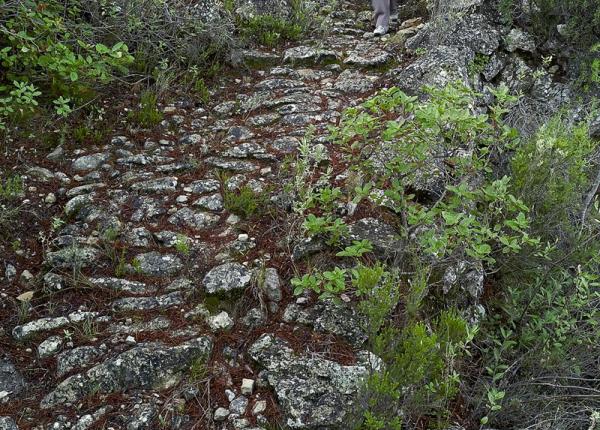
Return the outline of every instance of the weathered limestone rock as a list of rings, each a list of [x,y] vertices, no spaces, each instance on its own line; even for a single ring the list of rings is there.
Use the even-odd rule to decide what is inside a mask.
[[[356,400],[356,395],[364,378],[368,375],[371,366],[378,367],[380,364],[378,359],[369,353],[361,353],[357,364],[353,366],[345,366],[319,357],[297,356],[287,343],[271,334],[264,334],[249,349],[249,355],[262,367],[266,370],[268,383],[272,386],[285,416],[285,425],[293,429],[312,429],[317,428],[342,429],[345,417],[351,411]]]
[[[40,406],[45,409],[79,401],[93,393],[106,394],[124,391],[129,389],[156,390],[168,389],[178,383],[183,373],[194,360],[208,357],[212,348],[212,341],[207,337],[201,337],[176,346],[168,346],[158,343],[150,343],[137,346],[93,367],[84,373],[73,375],[62,382],[51,392],[42,399]]]
[[[226,263],[210,270],[205,276],[203,282],[206,291],[210,294],[215,294],[228,293],[236,291],[242,291],[249,286],[252,278],[250,271],[244,266],[238,263]]]

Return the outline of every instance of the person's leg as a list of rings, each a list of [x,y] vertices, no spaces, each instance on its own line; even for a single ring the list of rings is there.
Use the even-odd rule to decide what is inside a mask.
[[[398,11],[397,0],[390,0],[390,14],[396,16],[398,15]]]
[[[374,12],[376,27],[383,27],[387,30],[389,26],[390,8],[390,0],[372,0],[372,4]]]

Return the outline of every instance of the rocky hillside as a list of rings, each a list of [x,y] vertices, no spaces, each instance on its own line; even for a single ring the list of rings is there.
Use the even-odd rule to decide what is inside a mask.
[[[361,105],[380,90],[395,87],[421,98],[423,84],[444,87],[457,81],[478,92],[473,112],[487,112],[498,97],[489,88],[505,88],[525,96],[506,111],[507,123],[530,135],[575,96],[567,57],[542,61],[544,50],[527,31],[502,23],[495,8],[483,0],[456,0],[430,5],[430,17],[409,17],[384,38],[371,37],[371,12],[364,2],[341,1],[332,11],[325,8],[327,33],[268,48],[258,46],[234,52],[236,66],[221,75],[207,105],[200,107],[181,94],[170,103],[158,105],[163,121],[155,128],[143,128],[124,119],[105,142],[82,146],[69,141],[49,150],[25,143],[3,154],[2,166],[20,175],[24,185],[10,205],[19,214],[4,225],[8,231],[0,251],[0,429],[315,429],[353,429],[364,408],[364,382],[385,364],[369,343],[369,327],[352,294],[320,299],[314,291],[294,291],[303,273],[337,259],[327,241],[305,235],[297,209],[298,181],[312,184],[319,171],[340,190],[354,187],[354,175],[345,150],[331,140],[329,127],[338,124],[345,110]],[[399,238],[402,227],[391,211],[372,203],[345,201],[332,209],[347,227],[342,244],[369,241],[370,262],[393,262],[407,242]],[[444,271],[444,288],[464,299],[453,302],[470,323],[482,321],[492,276],[484,259],[459,262]],[[469,413],[477,409],[465,398],[452,402],[452,412],[445,422],[478,429]],[[413,190],[430,196],[435,187],[429,182]],[[296,167],[308,159],[310,173],[299,177]],[[285,9],[289,4],[269,2],[264,7]],[[589,134],[599,136],[598,121]],[[427,428],[424,420],[410,428]]]

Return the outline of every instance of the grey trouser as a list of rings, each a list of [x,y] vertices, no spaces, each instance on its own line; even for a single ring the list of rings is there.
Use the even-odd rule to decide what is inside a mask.
[[[372,6],[374,10],[374,17],[376,22],[376,26],[380,26],[389,27],[389,23],[390,15],[397,12],[397,0],[372,0]]]

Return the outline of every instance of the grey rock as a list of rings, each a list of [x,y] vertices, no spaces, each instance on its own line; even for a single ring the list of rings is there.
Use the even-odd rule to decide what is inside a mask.
[[[208,157],[205,161],[205,163],[211,166],[227,170],[238,172],[252,172],[258,170],[259,166],[254,163],[250,161],[238,160],[229,160],[224,158],[218,157]]]
[[[19,396],[26,387],[26,382],[22,375],[9,358],[0,356],[0,393],[6,394],[9,400],[18,396]],[[1,398],[0,401],[7,400]]]
[[[212,348],[212,341],[207,337],[201,337],[176,346],[168,346],[158,343],[150,343],[137,346],[93,367],[84,373],[73,375],[62,382],[51,392],[42,399],[40,406],[45,409],[68,403],[74,403],[83,399],[92,393],[105,394],[120,392],[127,390],[163,390],[174,386],[181,380],[182,374],[194,360],[207,358]]]
[[[99,278],[88,278],[87,280],[92,286],[131,294],[148,294],[156,291],[156,287],[151,285],[147,285],[141,282],[128,280],[127,279],[106,277]]]
[[[127,244],[134,247],[147,247],[150,245],[152,238],[152,234],[144,227],[137,227],[125,233],[125,239]]]
[[[93,170],[97,168],[104,163],[109,159],[109,155],[104,153],[97,153],[80,157],[73,161],[72,165],[72,169],[76,171],[80,171]]]
[[[66,285],[65,281],[63,277],[57,274],[49,272],[44,275],[43,280],[44,287],[52,291],[58,291],[62,289]]]
[[[61,377],[70,372],[76,369],[87,367],[95,362],[103,353],[101,349],[94,346],[82,346],[60,353],[57,357],[57,369],[56,367],[57,376]]]
[[[189,188],[191,188],[191,192],[197,194],[201,194],[205,193],[218,191],[220,188],[220,181],[213,179],[205,179],[199,180],[193,182],[189,184]]]
[[[225,157],[238,158],[244,158],[253,157],[259,159],[268,159],[273,157],[269,154],[268,154],[264,147],[254,142],[246,142],[239,145],[226,150],[221,154]]]
[[[149,321],[128,323],[114,323],[109,325],[108,332],[115,334],[134,334],[153,331],[163,330],[169,328],[171,325],[171,321],[165,317],[159,316]]]
[[[353,241],[369,240],[373,246],[373,250],[382,256],[392,256],[401,250],[401,242],[399,239],[399,235],[393,227],[375,218],[363,218],[349,226],[348,245]]]
[[[281,283],[279,275],[276,269],[272,268],[267,268],[264,273],[263,286],[266,296],[270,301],[277,302],[281,301],[282,297]]]
[[[372,67],[383,66],[394,58],[392,54],[377,47],[377,45],[371,44],[359,43],[354,50],[350,51],[344,60],[344,64],[353,65],[363,67]]]
[[[76,214],[83,208],[92,204],[93,198],[91,195],[80,195],[70,199],[66,204],[64,208],[64,212],[68,217],[72,217]]]
[[[327,333],[332,333],[345,339],[350,343],[357,347],[362,346],[367,339],[367,335],[365,329],[367,322],[364,317],[348,304],[336,304],[331,301],[320,301],[313,306],[305,308],[293,303],[289,305],[285,310],[283,318],[285,322],[293,322],[308,325],[320,332]]]
[[[249,286],[252,278],[251,274],[246,267],[238,263],[227,263],[213,268],[206,274],[203,280],[204,287],[209,294],[223,293],[227,293],[235,291],[242,291]]]
[[[251,308],[247,313],[242,319],[242,324],[251,329],[258,328],[266,323],[266,316],[260,308]]]
[[[255,135],[249,128],[241,126],[233,126],[228,129],[227,134],[224,139],[225,141],[230,142],[235,142],[247,140],[253,138]]]
[[[220,219],[218,215],[204,212],[197,212],[187,207],[178,210],[177,212],[168,218],[168,222],[175,225],[192,228],[197,230],[201,230],[216,224]]]
[[[153,179],[132,184],[131,187],[132,190],[137,191],[148,193],[162,193],[175,192],[178,181],[176,177],[164,177],[166,178]]]
[[[234,322],[227,312],[222,311],[218,314],[207,318],[207,323],[211,329],[211,330],[215,331],[219,331],[223,330],[225,331],[229,330],[234,327]]]
[[[340,74],[334,84],[334,89],[338,90],[344,93],[360,93],[369,91],[373,89],[375,79],[377,78],[365,75],[358,71],[354,71],[347,69]]]
[[[162,296],[152,297],[135,297],[118,299],[113,302],[111,307],[114,312],[139,311],[145,311],[157,309],[166,309],[170,307],[179,306],[185,302],[181,292],[173,292]]]
[[[444,294],[448,294],[453,289],[459,288],[463,294],[465,292],[475,299],[479,299],[483,291],[484,285],[484,279],[485,273],[481,262],[463,261],[459,261],[458,263],[446,269],[443,276],[443,290]]]
[[[215,410],[213,417],[214,420],[218,422],[224,421],[230,415],[230,411],[228,409],[221,407],[220,407]]]
[[[589,134],[590,138],[595,139],[600,139],[600,116],[599,116],[590,122],[589,127]]]
[[[359,353],[359,362],[353,366],[346,366],[315,356],[297,356],[287,343],[271,334],[264,334],[250,347],[248,353],[258,364],[266,370],[268,383],[272,386],[285,417],[285,425],[293,429],[342,428],[347,412],[353,410],[358,392],[364,379],[369,373],[371,366],[377,367],[381,364],[376,357],[368,353]]]
[[[135,268],[131,268],[132,270],[148,276],[173,276],[183,269],[183,264],[180,258],[172,254],[163,254],[153,251],[148,253],[138,254],[135,258],[136,264]]]
[[[0,416],[0,430],[19,430],[19,428],[16,423],[11,417],[5,416]]]
[[[56,162],[61,160],[64,158],[65,152],[63,147],[62,146],[58,146],[49,154],[46,157],[48,160]]]
[[[475,55],[471,49],[465,47],[447,46],[442,45],[433,47],[407,67],[389,72],[389,75],[400,89],[409,94],[417,94],[424,85],[439,87],[443,87],[450,83],[458,81],[468,86],[469,82],[468,68]]]
[[[306,85],[303,81],[289,79],[279,78],[270,78],[272,79],[267,79],[260,82],[254,87],[258,90],[265,90],[269,91],[289,89],[297,89],[302,88]]]
[[[41,318],[13,328],[12,333],[13,337],[17,340],[22,340],[38,333],[48,331],[68,325],[70,322],[67,317],[48,317],[44,318]]]
[[[289,63],[314,63],[312,64],[328,61],[338,61],[338,56],[336,52],[332,50],[324,50],[307,46],[298,46],[286,50],[284,54],[283,61]]]
[[[509,34],[505,37],[506,50],[510,52],[514,52],[517,50],[533,53],[536,49],[536,45],[535,40],[532,35],[529,34],[518,28],[512,28]]]
[[[93,428],[94,424],[95,424],[108,413],[112,410],[112,406],[105,406],[98,409],[91,414],[86,414],[80,417],[76,423],[72,426],[71,430],[87,430]]]
[[[27,169],[26,174],[30,177],[38,180],[42,182],[47,182],[52,181],[55,177],[54,173],[48,169],[42,167],[34,166]]]
[[[223,197],[218,193],[213,195],[203,196],[199,198],[193,202],[193,206],[201,207],[201,208],[209,210],[218,212],[223,210]]]
[[[63,344],[63,339],[59,336],[51,336],[38,345],[38,355],[40,358],[44,358],[48,357],[57,353]]]
[[[144,403],[134,407],[132,415],[127,421],[126,430],[141,430],[152,429],[154,421],[158,415],[158,409],[156,405],[152,403]]]
[[[230,412],[234,414],[243,415],[245,414],[247,406],[248,406],[248,398],[244,396],[238,396],[230,403],[229,408]]]
[[[185,145],[200,145],[205,143],[206,139],[202,136],[198,134],[190,134],[183,136],[179,141],[180,144]]]
[[[66,196],[70,198],[81,195],[88,194],[92,193],[92,192],[102,188],[106,188],[106,183],[98,182],[100,183],[95,183],[78,186],[71,189],[67,191]]]
[[[70,246],[56,251],[47,253],[45,263],[54,268],[69,269],[80,269],[91,265],[96,262],[100,255],[97,249],[90,247],[84,247]]]

